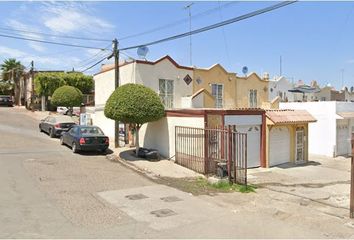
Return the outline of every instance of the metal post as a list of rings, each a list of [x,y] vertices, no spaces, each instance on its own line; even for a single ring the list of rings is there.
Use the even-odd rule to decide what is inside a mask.
[[[119,86],[119,56],[118,43],[117,39],[114,39],[113,42],[113,52],[115,64],[115,88],[116,90]],[[116,149],[119,145],[119,121],[115,121],[115,147]]]
[[[351,158],[351,182],[350,199],[350,218],[354,218],[354,155],[354,133],[352,133],[351,142],[352,151]]]
[[[32,87],[31,92],[31,109],[33,112],[34,108],[34,62],[32,59],[31,64],[31,71],[30,69],[31,77],[31,89]]]
[[[192,20],[191,13],[191,8],[194,3],[192,3],[188,5],[184,8],[187,9],[188,9],[189,13],[189,22],[190,34],[189,38],[190,36],[190,64],[192,67],[192,34],[191,36],[192,25],[191,18]]]
[[[231,183],[232,179],[230,178],[232,178],[231,169],[232,153],[232,136],[231,125],[229,125],[227,130],[227,134],[228,138],[227,141],[228,149],[227,166],[229,182]]]

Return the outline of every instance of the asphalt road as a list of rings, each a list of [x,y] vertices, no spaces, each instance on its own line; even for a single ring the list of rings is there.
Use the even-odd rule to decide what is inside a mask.
[[[38,119],[33,118],[33,114],[21,108],[0,108],[0,238],[320,238],[353,237],[354,223],[347,219],[317,211],[325,207],[308,202],[303,202],[302,198],[292,194],[280,193],[258,188],[257,193],[247,194],[236,193],[213,196],[195,196],[170,187],[158,184],[118,163],[107,160],[105,156],[93,154],[73,154],[68,147],[60,146],[58,139],[50,139],[46,134],[38,132]]]

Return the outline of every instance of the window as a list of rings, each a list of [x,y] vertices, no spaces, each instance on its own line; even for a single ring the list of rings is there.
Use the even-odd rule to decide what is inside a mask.
[[[252,90],[252,88],[249,92],[249,107],[254,108],[258,107],[257,106],[257,90]]]
[[[173,80],[159,79],[159,95],[165,108],[173,108],[173,101],[174,85]]]
[[[223,106],[223,85],[221,84],[212,84],[212,96],[216,97],[215,98],[215,107],[218,108],[222,108]]]

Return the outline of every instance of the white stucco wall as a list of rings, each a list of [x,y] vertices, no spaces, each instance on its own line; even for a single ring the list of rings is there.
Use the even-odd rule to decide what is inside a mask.
[[[105,104],[110,95],[112,94],[115,89],[115,72],[112,68],[112,70],[101,73],[94,76],[95,92],[95,112],[92,116],[92,120],[94,125],[99,126],[110,139],[114,142],[114,121],[105,117],[104,114],[104,110]],[[131,63],[124,66],[120,67],[120,86],[128,83],[134,83],[134,71],[135,63]]]
[[[309,124],[309,140],[308,138],[309,153],[312,154],[327,155],[325,156],[333,157],[336,147],[336,102],[302,102],[284,103],[280,103],[280,109],[295,109],[306,110],[317,119],[317,122]]]
[[[294,100],[294,94],[291,92],[289,92],[287,91],[293,88],[293,84],[290,82],[284,77],[281,77],[275,80],[270,80],[269,83],[269,89],[268,87],[269,95],[269,101],[272,101],[276,96],[277,98],[278,94],[279,91],[283,93],[283,96],[282,101],[285,101],[284,94],[285,93],[287,98],[289,102],[293,102]],[[272,91],[270,90],[273,89]]]
[[[185,69],[178,68],[174,65],[167,59],[165,59],[160,62],[154,65],[146,64],[136,64],[136,83],[144,85],[152,89],[159,94],[159,79],[166,79],[174,81],[174,108],[182,108],[182,103],[181,98],[184,97],[191,96],[193,92],[193,85],[192,81],[188,86],[183,79],[188,73],[191,78],[193,78],[193,71]]]
[[[151,148],[158,149],[162,157],[169,158],[175,156],[175,126],[183,126],[200,128],[204,128],[204,117],[165,117],[155,122],[151,122],[143,125],[140,130],[139,135],[139,143],[141,147]]]

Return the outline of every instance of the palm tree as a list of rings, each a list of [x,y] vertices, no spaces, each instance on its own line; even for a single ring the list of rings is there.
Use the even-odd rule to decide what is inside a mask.
[[[3,64],[1,64],[0,69],[2,72],[2,80],[9,83],[13,84],[14,88],[15,102],[15,104],[19,104],[20,100],[20,79],[23,73],[25,68],[21,63],[22,62],[18,61],[14,58],[10,58],[4,60]]]

